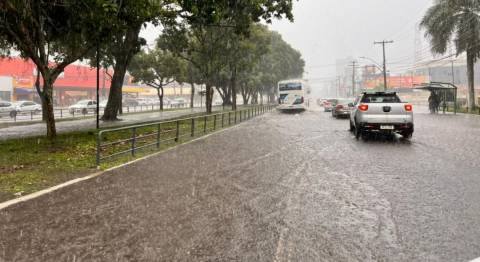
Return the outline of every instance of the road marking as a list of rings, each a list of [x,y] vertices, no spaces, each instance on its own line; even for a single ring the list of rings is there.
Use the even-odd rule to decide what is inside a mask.
[[[107,172],[122,168],[135,163],[158,155],[164,153],[168,152],[177,148],[181,146],[184,146],[189,144],[200,140],[205,139],[213,135],[219,134],[228,130],[238,127],[243,124],[250,122],[248,121],[237,124],[223,129],[197,138],[159,152],[136,159],[121,165],[110,168],[103,171],[99,172],[83,177],[74,179],[55,186],[38,191],[27,195],[0,203],[0,211],[6,208],[19,203],[28,201],[50,193],[77,183],[91,179],[101,175]]]
[[[7,202],[0,203],[0,210],[4,209],[10,206],[23,202],[36,198],[49,193],[55,191],[73,184],[93,178],[98,176],[104,173],[105,172],[98,172],[93,174],[83,177],[71,180],[61,184],[42,190],[14,199],[6,201]]]
[[[276,254],[275,252],[275,257],[274,261],[277,262],[282,261],[281,259],[283,256],[284,247],[285,237],[289,230],[288,227],[283,227],[280,233],[279,239],[277,245]]]
[[[480,262],[480,257],[478,258],[477,258],[469,262]]]

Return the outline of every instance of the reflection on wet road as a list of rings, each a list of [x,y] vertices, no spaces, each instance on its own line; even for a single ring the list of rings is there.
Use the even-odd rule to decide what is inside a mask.
[[[480,118],[465,116],[433,116],[425,114],[416,114],[416,132],[410,142],[395,137],[356,141],[348,131],[348,120],[336,120],[319,110],[314,109],[301,114],[271,113],[209,137],[108,173],[95,179],[80,183],[28,202],[16,205],[0,212],[0,258],[10,261],[314,261],[466,261],[480,256],[480,145]]]

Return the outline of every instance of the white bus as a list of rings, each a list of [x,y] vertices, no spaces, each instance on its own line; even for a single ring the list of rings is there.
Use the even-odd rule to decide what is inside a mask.
[[[277,108],[280,110],[306,110],[309,105],[310,88],[308,84],[305,80],[297,79],[291,80],[286,80],[278,82],[278,87],[279,105]]]

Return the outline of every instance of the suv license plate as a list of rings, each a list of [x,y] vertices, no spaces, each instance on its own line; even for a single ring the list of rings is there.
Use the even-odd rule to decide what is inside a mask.
[[[394,128],[394,126],[392,125],[382,125],[381,124],[380,129],[385,130],[393,130]]]

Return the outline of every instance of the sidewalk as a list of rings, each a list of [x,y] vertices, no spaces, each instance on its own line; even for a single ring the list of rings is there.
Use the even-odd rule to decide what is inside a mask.
[[[206,108],[187,108],[189,109],[171,111],[139,113],[133,114],[126,114],[119,117],[123,121],[109,122],[100,122],[100,128],[114,127],[134,124],[148,122],[160,121],[179,117],[191,114],[204,112]],[[46,127],[45,123],[36,123],[31,125],[15,126],[0,128],[0,141],[10,139],[37,136],[41,136],[46,134]],[[56,123],[57,133],[66,133],[76,131],[82,131],[95,129],[96,120],[91,118],[85,119],[66,121],[60,121]],[[221,110],[223,107],[218,107],[213,110]]]

